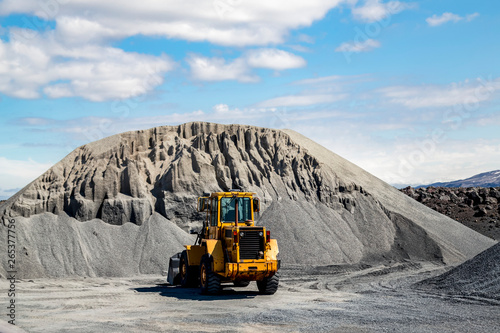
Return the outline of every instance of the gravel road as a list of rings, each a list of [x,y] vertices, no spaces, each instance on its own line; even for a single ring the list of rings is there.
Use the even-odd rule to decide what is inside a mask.
[[[166,285],[164,277],[147,275],[130,278],[77,278],[22,280],[17,282],[17,303],[16,323],[28,332],[265,332],[494,332],[498,332],[500,304],[498,300],[483,298],[467,298],[434,293],[415,289],[411,285],[421,280],[444,272],[444,267],[427,263],[409,262],[373,267],[368,265],[308,267],[302,266],[283,267],[279,291],[273,296],[258,295],[255,283],[246,288],[226,287],[220,296],[202,296],[197,289],[186,289]],[[0,281],[0,289],[5,290],[7,281]]]

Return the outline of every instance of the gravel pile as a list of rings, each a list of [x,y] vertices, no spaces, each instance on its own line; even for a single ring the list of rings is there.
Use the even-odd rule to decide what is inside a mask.
[[[496,299],[500,301],[500,242],[471,259],[444,274],[434,278],[426,280],[418,284],[417,287],[430,289],[452,294],[456,294],[464,296],[476,296]]]
[[[27,218],[19,217],[15,219],[16,235],[16,266],[18,271],[17,278],[82,276],[96,277],[101,276],[132,276],[140,274],[159,274],[168,269],[168,258],[175,253],[182,249],[184,244],[190,244],[194,242],[193,236],[186,233],[173,223],[158,214],[152,215],[141,227],[131,223],[127,223],[121,226],[114,226],[97,219],[85,222],[80,222],[64,214],[56,215],[49,213],[44,213]],[[0,228],[1,239],[6,239],[5,228]],[[6,277],[5,267],[0,267],[0,277]]]
[[[196,199],[203,193],[236,188],[254,192],[262,199],[262,212],[257,222],[270,228],[280,247],[280,255],[284,264],[330,265],[334,264],[381,263],[390,261],[415,260],[436,261],[448,264],[463,262],[492,245],[493,241],[420,204],[379,179],[314,142],[293,131],[283,131],[240,125],[224,125],[197,122],[174,126],[168,126],[120,134],[80,147],[0,206],[0,221],[16,220],[18,236],[19,270],[23,277],[76,275],[93,276],[120,276],[142,273],[161,273],[168,264],[168,257],[194,241],[187,231],[201,227],[201,215],[196,212]],[[0,237],[5,240],[7,229],[0,225]],[[4,261],[0,274],[6,270]]]

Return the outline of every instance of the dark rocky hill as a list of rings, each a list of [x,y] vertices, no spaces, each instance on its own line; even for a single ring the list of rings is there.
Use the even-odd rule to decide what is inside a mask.
[[[415,189],[408,187],[400,190],[404,193],[421,203],[451,218],[480,233],[496,240],[500,240],[500,187],[490,188],[473,187],[465,188],[433,187]]]

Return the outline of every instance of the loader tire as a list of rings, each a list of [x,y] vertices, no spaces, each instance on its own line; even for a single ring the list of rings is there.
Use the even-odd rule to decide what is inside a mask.
[[[179,266],[179,269],[180,283],[182,287],[195,287],[197,284],[197,275],[195,270],[194,268],[189,266],[188,262],[188,258],[186,250],[184,250],[181,255]]]
[[[274,294],[277,291],[279,283],[279,274],[277,271],[273,276],[266,278],[262,279],[264,280],[257,281],[257,284],[259,291],[261,294],[270,295]]]
[[[221,277],[212,270],[213,257],[208,254],[202,255],[200,266],[200,278],[201,294],[208,294],[212,295],[220,293],[221,289]]]
[[[233,284],[236,287],[247,287],[250,283],[250,281],[234,281]]]

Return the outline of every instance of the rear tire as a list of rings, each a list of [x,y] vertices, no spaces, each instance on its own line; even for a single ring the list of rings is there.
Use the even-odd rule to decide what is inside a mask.
[[[181,255],[179,266],[179,271],[180,283],[182,287],[195,287],[197,284],[197,280],[196,267],[190,267],[188,261],[187,251],[185,250],[184,250]]]
[[[220,293],[221,289],[221,277],[212,270],[213,257],[208,254],[202,255],[200,266],[200,278],[201,294],[207,294],[214,295]]]
[[[264,280],[257,281],[257,284],[259,291],[261,294],[270,295],[274,294],[277,291],[279,283],[279,274],[277,271],[273,276],[262,279]]]

